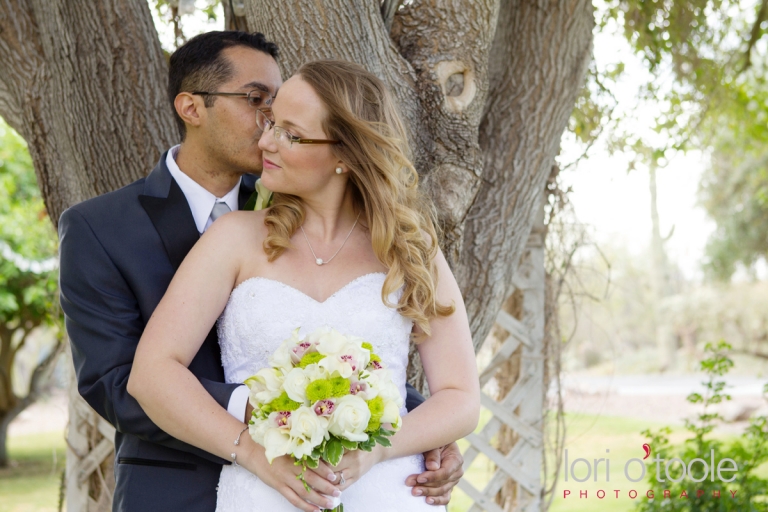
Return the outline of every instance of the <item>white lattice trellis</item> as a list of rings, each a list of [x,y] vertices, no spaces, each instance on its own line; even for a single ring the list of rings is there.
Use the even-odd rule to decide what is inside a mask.
[[[479,490],[466,479],[460,481],[459,486],[474,502],[469,512],[504,512],[495,501],[495,496],[510,478],[516,485],[516,503],[513,510],[529,512],[540,511],[542,484],[541,477],[543,452],[542,441],[544,382],[543,352],[545,311],[544,233],[542,216],[530,236],[519,268],[514,279],[514,286],[523,293],[522,320],[518,320],[503,310],[497,315],[496,324],[509,333],[487,366],[480,374],[481,387],[486,385],[494,376],[497,370],[520,349],[520,376],[506,396],[498,400],[482,393],[481,405],[492,413],[492,417],[482,430],[467,437],[470,446],[464,453],[466,471],[481,453],[496,465],[496,471],[483,489]],[[517,443],[505,456],[492,445],[491,441],[504,424],[518,435]]]
[[[78,393],[74,376],[73,367],[69,393],[69,421],[67,435],[66,494],[66,509],[72,512],[106,512],[111,510],[114,481],[111,465],[113,458],[115,428],[99,416]]]

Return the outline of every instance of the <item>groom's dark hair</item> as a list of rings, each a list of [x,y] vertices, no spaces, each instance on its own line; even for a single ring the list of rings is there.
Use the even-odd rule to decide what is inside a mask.
[[[212,31],[195,36],[175,51],[170,57],[169,66],[168,95],[174,117],[182,140],[186,137],[186,130],[184,122],[176,111],[174,104],[176,96],[182,92],[205,91],[216,91],[219,86],[231,78],[233,71],[230,62],[222,55],[222,51],[230,47],[241,46],[258,50],[278,59],[278,48],[275,43],[267,41],[262,33],[249,33],[241,31]],[[205,106],[212,107],[216,96],[204,96]]]

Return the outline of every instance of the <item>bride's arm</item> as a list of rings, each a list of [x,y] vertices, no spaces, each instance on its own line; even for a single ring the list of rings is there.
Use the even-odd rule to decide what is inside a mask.
[[[430,320],[431,334],[417,346],[431,395],[426,401],[403,418],[402,428],[392,439],[392,447],[383,450],[383,458],[388,459],[421,453],[431,449],[449,444],[471,433],[477,425],[480,408],[480,391],[474,350],[466,311],[459,287],[441,251],[438,251],[435,261],[438,272],[438,280],[436,292],[438,304],[455,304],[455,312],[447,317],[436,317]]]
[[[336,470],[344,472],[346,484],[340,487],[342,491],[352,485],[376,463],[386,460],[420,453],[449,444],[471,433],[478,423],[480,406],[480,393],[476,362],[466,311],[458,285],[442,253],[438,252],[436,259],[438,270],[437,299],[440,304],[455,304],[455,312],[450,316],[433,318],[430,323],[432,334],[417,346],[431,394],[430,398],[404,417],[401,429],[390,439],[392,446],[387,448],[377,445],[372,452],[356,451],[345,453]]]
[[[239,274],[244,258],[255,258],[253,248],[261,246],[248,235],[258,230],[251,213],[232,213],[217,221],[193,248],[178,270],[165,295],[155,310],[143,333],[137,349],[127,388],[129,393],[134,396],[152,421],[172,436],[228,460],[234,452],[238,462],[284,495],[296,506],[308,512],[318,509],[304,500],[323,505],[328,501],[314,492],[307,493],[295,477],[297,471],[290,461],[275,459],[272,466],[267,463],[263,449],[244,432],[238,447],[233,444],[245,425],[233,417],[212,398],[188,368],[211,328],[224,308],[235,284],[241,280]],[[327,494],[333,494],[334,486],[313,473],[306,476],[312,486]]]

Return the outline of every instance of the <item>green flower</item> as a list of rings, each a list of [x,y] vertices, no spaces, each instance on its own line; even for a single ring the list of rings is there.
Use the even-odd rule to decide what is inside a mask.
[[[326,379],[321,379],[310,383],[306,389],[306,393],[308,400],[312,403],[330,398],[332,395],[332,384],[330,380]]]
[[[291,400],[288,396],[286,392],[284,392],[277,398],[276,398],[264,407],[262,407],[262,411],[265,411],[265,408],[269,408],[270,412],[279,411],[293,411],[298,409],[301,405],[301,403]]]
[[[332,388],[331,391],[332,397],[339,398],[350,394],[350,388],[351,384],[349,379],[341,377],[336,377],[331,379],[330,380]]]
[[[301,359],[298,364],[298,367],[302,368],[306,368],[308,365],[317,363],[325,357],[324,355],[317,352],[313,352],[309,353],[306,353]]]
[[[377,421],[372,417],[369,421],[365,431],[368,433],[370,433],[378,431],[381,426],[381,425],[380,421]]]
[[[373,347],[371,344],[367,342],[363,342],[362,344],[362,348],[366,349],[370,352],[373,353]]]
[[[366,402],[368,406],[371,416],[366,428],[366,432],[373,432],[378,430],[381,425],[380,421],[383,415],[385,406],[383,398],[378,396]]]
[[[384,408],[385,406],[383,398],[380,395],[366,402],[370,411],[372,420],[374,417],[378,421],[380,420],[384,412]]]

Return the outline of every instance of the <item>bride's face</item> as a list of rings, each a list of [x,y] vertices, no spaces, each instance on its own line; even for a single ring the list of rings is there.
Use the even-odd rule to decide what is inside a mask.
[[[262,134],[259,145],[263,153],[263,171],[261,177],[264,186],[272,191],[294,195],[304,198],[309,198],[321,193],[330,184],[339,183],[340,178],[335,172],[336,167],[343,166],[333,153],[331,144],[304,144],[295,142],[296,138],[307,139],[330,139],[321,126],[327,114],[326,108],[312,88],[298,76],[294,76],[284,83],[272,105],[274,128],[266,131]]]

